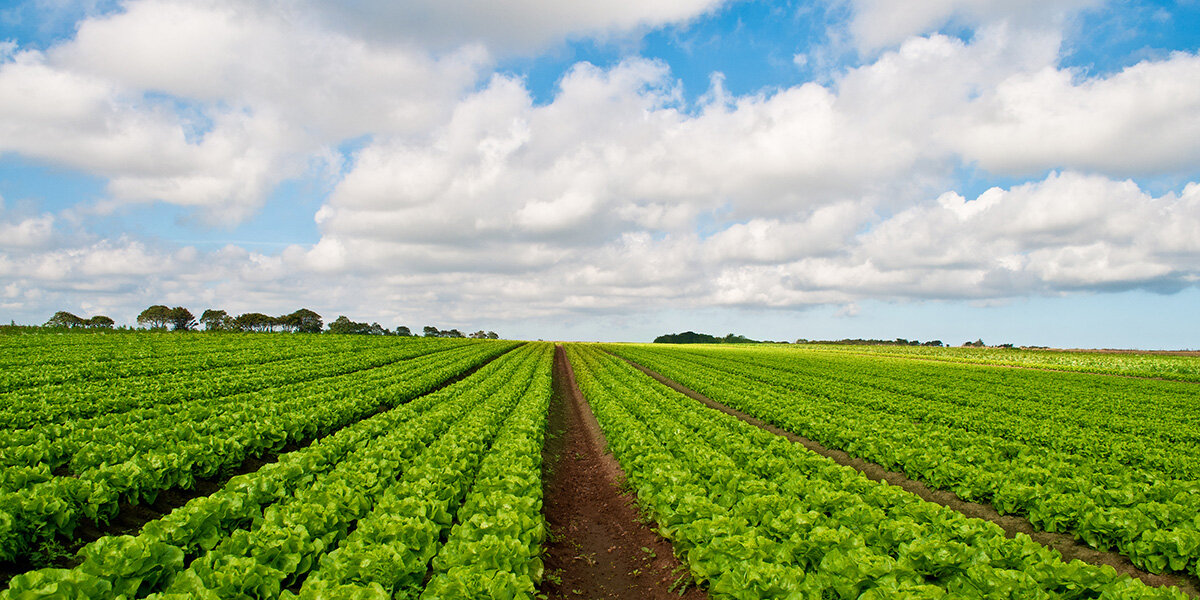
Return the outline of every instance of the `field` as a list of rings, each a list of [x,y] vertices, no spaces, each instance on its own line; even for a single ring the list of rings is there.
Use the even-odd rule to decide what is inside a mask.
[[[848,346],[584,344],[297,334],[110,333],[0,335],[0,543],[1,599],[370,598],[972,598],[1197,598],[1200,550],[1200,357],[1175,355]]]

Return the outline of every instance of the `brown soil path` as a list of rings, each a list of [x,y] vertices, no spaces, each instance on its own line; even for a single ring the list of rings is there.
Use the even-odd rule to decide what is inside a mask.
[[[888,470],[880,465],[851,456],[844,451],[828,448],[817,442],[787,431],[717,402],[629,359],[623,360],[662,383],[710,407],[797,443],[816,453],[829,458],[842,465],[856,469],[870,479],[895,485],[928,501],[953,509],[969,517],[987,520],[999,525],[1010,538],[1022,532],[1038,543],[1058,550],[1066,561],[1076,559],[1096,565],[1110,565],[1119,572],[1137,578],[1152,586],[1176,586],[1190,596],[1200,598],[1200,579],[1187,575],[1155,574],[1140,569],[1132,564],[1128,558],[1117,553],[1097,550],[1067,534],[1039,531],[1025,518],[1015,515],[1001,515],[990,505],[964,501],[952,492],[930,488],[921,482],[908,478],[905,474]]]
[[[671,545],[640,519],[633,494],[622,492],[624,474],[612,455],[607,453],[603,434],[576,384],[573,371],[561,345],[556,348],[554,367],[554,391],[547,434],[547,453],[545,465],[544,511],[551,531],[544,552],[545,576],[541,591],[549,599],[610,599],[649,600],[706,599],[708,594],[691,584],[690,574],[673,553]],[[684,594],[678,594],[685,583],[689,586]]]

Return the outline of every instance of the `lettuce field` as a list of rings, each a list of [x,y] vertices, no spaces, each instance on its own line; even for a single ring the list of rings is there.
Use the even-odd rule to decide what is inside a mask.
[[[362,336],[358,335],[137,333],[0,335],[0,599],[249,599],[652,598],[677,596],[739,599],[1182,599],[1197,596],[1200,569],[1200,357],[1026,350],[767,345],[588,344]],[[603,485],[580,492],[561,479],[594,472]],[[662,554],[634,539],[639,529],[668,545]],[[612,518],[613,503],[630,503],[635,517]]]

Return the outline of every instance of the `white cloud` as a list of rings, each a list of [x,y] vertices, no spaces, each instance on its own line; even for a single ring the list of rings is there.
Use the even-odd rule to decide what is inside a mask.
[[[420,48],[376,47],[287,13],[234,4],[146,0],[128,3],[123,12],[81,21],[75,38],[45,51],[13,51],[0,65],[0,151],[11,151],[107,177],[112,198],[118,201],[162,201],[196,208],[209,221],[234,225],[255,212],[278,182],[310,172],[313,160],[329,156],[328,146],[366,134],[420,135],[445,116],[455,97],[473,84],[487,58],[481,47],[465,47],[436,58]]]
[[[271,255],[232,247],[207,252],[131,237],[72,239],[65,214],[7,216],[0,226],[0,270],[7,306],[27,312],[55,304],[135,313],[149,301],[280,313],[304,305],[324,313],[415,325],[425,320],[452,325],[488,320],[676,308],[838,305],[851,317],[865,298],[993,298],[1104,289],[1175,289],[1200,281],[1200,183],[1157,197],[1124,177],[1161,174],[1189,179],[1200,155],[1200,59],[1184,52],[1100,78],[1057,67],[1061,32],[1027,23],[1053,20],[1088,3],[931,2],[896,20],[898,37],[875,26],[895,10],[889,3],[859,2],[855,25],[879,56],[830,80],[740,96],[728,94],[718,73],[700,103],[688,103],[666,63],[634,57],[604,68],[582,63],[565,72],[551,101],[536,104],[524,80],[505,74],[481,80],[495,47],[512,51],[568,36],[610,33],[684,20],[717,7],[717,2],[597,5],[579,13],[541,2],[478,9],[452,33],[446,20],[458,3],[323,5],[141,0],[121,12],[83,22],[75,39],[45,51],[0,50],[0,149],[104,176],[113,203],[161,201],[194,208],[218,222],[241,223],[286,179],[319,169],[333,189],[314,216],[321,238]],[[965,164],[987,173],[1053,175],[967,199],[956,190],[955,169]],[[925,33],[952,19],[977,27],[971,41]],[[343,166],[332,147],[360,135],[359,148]],[[469,44],[488,23],[487,49]],[[521,21],[518,28],[495,28],[506,19]],[[446,43],[445,52],[418,44]]]
[[[159,92],[204,103],[222,103],[272,114],[290,126],[310,131],[323,142],[367,134],[420,133],[444,117],[447,104],[472,85],[488,59],[485,48],[467,43],[437,57],[416,45],[379,46],[332,31],[284,4],[262,7],[240,2],[185,2],[177,0],[144,0],[127,4],[125,12],[81,22],[75,39],[50,51],[52,63],[133,89]]]
[[[635,0],[613,0],[606,2],[561,2],[550,0],[522,0],[506,2],[475,2],[468,0],[411,0],[404,2],[371,0],[349,3],[306,0],[302,4],[349,33],[376,40],[408,42],[414,40],[432,46],[451,46],[477,41],[502,51],[527,52],[573,37],[622,37],[633,31],[646,30],[674,23],[683,23],[717,9],[728,0],[661,0],[650,2]],[[263,3],[275,7],[275,2]]]
[[[0,222],[0,248],[38,248],[47,246],[53,239],[54,215],[45,214],[40,216],[23,219],[18,222],[8,223]],[[3,215],[3,205],[0,203],[0,215]]]
[[[1044,0],[922,0],[918,2],[898,2],[891,0],[851,0],[854,15],[850,24],[850,30],[861,50],[870,51],[898,44],[911,37],[935,32],[947,25],[959,25],[973,28],[1003,22],[1019,27],[1030,27],[1040,29],[1059,29],[1065,18],[1081,10],[1101,5],[1103,0],[1060,0],[1048,2]]]
[[[1200,55],[1177,52],[1164,61],[1138,63],[1106,78],[1080,78],[1077,73],[1048,67],[1012,76],[985,93],[956,119],[960,126],[952,144],[968,159],[992,171],[1023,174],[1058,167],[1100,171],[1117,175],[1155,174],[1190,169],[1200,160]]]

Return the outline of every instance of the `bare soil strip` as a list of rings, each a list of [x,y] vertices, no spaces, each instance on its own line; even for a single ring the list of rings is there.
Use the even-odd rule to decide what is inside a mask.
[[[220,490],[232,477],[255,472],[266,464],[277,462],[280,456],[303,448],[320,439],[356,422],[352,422],[319,434],[313,438],[285,444],[278,452],[270,452],[248,457],[239,465],[222,471],[212,478],[195,478],[195,484],[191,489],[174,488],[161,491],[151,505],[120,502],[117,514],[107,523],[99,524],[89,520],[82,521],[71,537],[60,536],[49,543],[41,553],[11,562],[0,562],[0,590],[6,589],[12,577],[32,570],[46,567],[73,568],[78,565],[77,552],[91,542],[106,536],[137,535],[146,523],[161,518],[195,498],[210,495]],[[516,349],[518,345],[438,384],[433,388],[418,397],[434,393],[468,377],[484,366]],[[364,419],[403,405],[390,406],[382,404]]]
[[[633,493],[623,494],[624,473],[611,454],[605,452],[606,442],[595,418],[576,384],[573,371],[562,347],[557,346],[554,367],[554,395],[550,412],[544,468],[544,511],[550,531],[543,556],[546,572],[541,591],[549,599],[601,598],[634,600],[703,599],[709,596],[701,589],[691,586],[681,595],[680,588],[691,579],[686,567],[677,559],[669,542],[660,537],[639,516]]]
[[[1134,566],[1128,558],[1115,552],[1097,550],[1077,540],[1068,534],[1046,532],[1035,529],[1027,519],[1016,515],[1001,515],[991,505],[964,501],[952,492],[930,488],[922,482],[908,478],[905,474],[888,470],[880,465],[851,456],[844,451],[828,448],[817,442],[787,431],[717,402],[654,371],[624,358],[630,364],[658,381],[710,407],[797,443],[816,453],[829,458],[841,465],[853,468],[872,480],[883,481],[917,495],[924,500],[950,508],[970,517],[987,520],[999,525],[1010,539],[1020,533],[1024,533],[1040,544],[1053,548],[1061,553],[1066,562],[1076,559],[1095,565],[1109,565],[1120,573],[1132,576],[1151,586],[1176,586],[1190,596],[1200,598],[1200,580],[1189,575],[1154,574]]]

